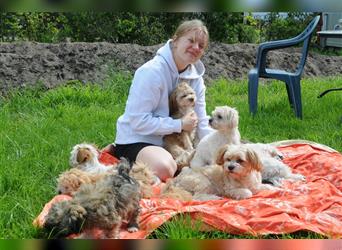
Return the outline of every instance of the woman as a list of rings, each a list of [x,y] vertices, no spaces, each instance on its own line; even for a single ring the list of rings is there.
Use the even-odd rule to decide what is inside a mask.
[[[202,77],[205,71],[204,66],[200,59],[203,55],[208,45],[209,35],[207,29],[200,20],[190,20],[182,23],[177,29],[173,37],[162,47],[157,52],[155,57],[136,70],[128,97],[124,114],[117,121],[117,130],[115,142],[116,146],[114,154],[117,157],[125,157],[132,161],[142,162],[146,163],[159,178],[164,181],[168,178],[173,177],[177,169],[176,163],[169,152],[162,147],[163,140],[163,136],[168,134],[181,132],[182,130],[189,131],[197,127],[197,134],[200,140],[212,130],[208,125],[208,119],[206,114],[205,93],[205,87]],[[197,100],[195,107],[195,113],[190,114],[180,119],[173,119],[169,115],[168,97],[177,84],[183,80],[187,81],[196,92]]]

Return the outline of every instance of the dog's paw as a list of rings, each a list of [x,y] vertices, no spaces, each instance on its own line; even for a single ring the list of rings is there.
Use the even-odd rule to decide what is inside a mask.
[[[220,200],[224,198],[213,194],[197,194],[199,193],[195,194],[193,197],[193,200],[203,201],[214,200]]]
[[[252,197],[253,195],[251,191],[252,190],[246,189],[239,189],[239,190],[233,193],[231,193],[230,197],[237,200],[246,199]]]
[[[127,231],[131,233],[136,232],[139,230],[139,225],[136,223],[138,222],[132,221],[128,223],[127,227]]]
[[[139,228],[134,226],[130,226],[132,227],[128,227],[127,230],[127,231],[131,233],[136,232],[140,229]]]

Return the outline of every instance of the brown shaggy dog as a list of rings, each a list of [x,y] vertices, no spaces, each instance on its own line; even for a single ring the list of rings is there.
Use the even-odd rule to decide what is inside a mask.
[[[121,160],[118,167],[118,174],[113,173],[95,183],[82,185],[79,190],[75,192],[72,200],[64,201],[53,204],[46,217],[44,228],[50,232],[59,236],[67,236],[74,233],[81,233],[80,238],[88,238],[87,232],[95,227],[104,230],[103,238],[119,238],[119,230],[123,221],[128,221],[127,230],[130,232],[135,232],[139,229],[138,220],[138,216],[140,212],[140,195],[138,182],[133,178],[128,175],[131,168],[127,160]]]

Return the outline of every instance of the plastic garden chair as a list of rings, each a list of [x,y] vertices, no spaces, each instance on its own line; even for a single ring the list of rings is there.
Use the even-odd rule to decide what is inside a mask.
[[[257,110],[258,82],[260,78],[268,78],[275,79],[285,82],[289,101],[291,106],[294,110],[296,117],[302,118],[302,111],[301,94],[300,81],[306,60],[309,46],[312,34],[316,27],[321,16],[316,16],[309,24],[303,32],[295,37],[288,39],[261,43],[257,51],[256,68],[251,69],[248,74],[248,89],[249,107],[250,113],[255,114]],[[280,49],[293,46],[302,43],[301,57],[297,68],[295,72],[289,72],[279,69],[272,69],[266,68],[266,59],[268,51]]]

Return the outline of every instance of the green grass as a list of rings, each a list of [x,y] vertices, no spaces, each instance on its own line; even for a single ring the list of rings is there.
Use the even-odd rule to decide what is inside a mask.
[[[300,231],[293,233],[289,234],[271,235],[262,235],[256,236],[245,234],[247,235],[235,235],[219,231],[206,230],[204,224],[199,220],[195,221],[191,220],[191,216],[187,214],[179,214],[171,219],[171,220],[165,223],[157,229],[150,235],[149,234],[149,239],[325,239],[326,237],[322,235],[313,232],[307,231]]]
[[[22,91],[14,91],[5,97],[0,97],[0,163],[0,239],[20,239],[41,238],[48,237],[40,230],[35,229],[32,225],[32,221],[40,212],[43,206],[47,202],[55,195],[56,177],[60,173],[68,168],[69,153],[73,145],[82,142],[92,142],[102,147],[113,141],[115,134],[115,121],[123,113],[130,83],[131,76],[116,74],[101,85],[83,85],[75,82],[52,90],[33,89]],[[207,89],[207,110],[209,114],[215,106],[228,105],[236,107],[240,114],[240,131],[244,139],[261,142],[268,142],[287,139],[305,139],[325,144],[341,152],[342,148],[341,118],[342,114],[341,97],[342,92],[332,92],[320,99],[316,99],[318,94],[328,88],[342,87],[342,75],[341,77],[304,79],[302,83],[302,94],[304,119],[300,120],[295,118],[289,106],[284,85],[277,82],[261,84],[259,94],[259,107],[257,115],[253,117],[248,113],[247,84],[246,80],[238,81],[232,81],[218,80]],[[171,228],[166,227],[157,230],[151,237],[160,238],[221,238],[250,237],[231,235],[220,232],[202,232],[192,229],[184,232],[182,225],[176,226],[178,233],[173,235]],[[304,232],[301,237],[308,238],[319,238],[320,235]],[[295,238],[297,234],[288,234],[274,237]]]

